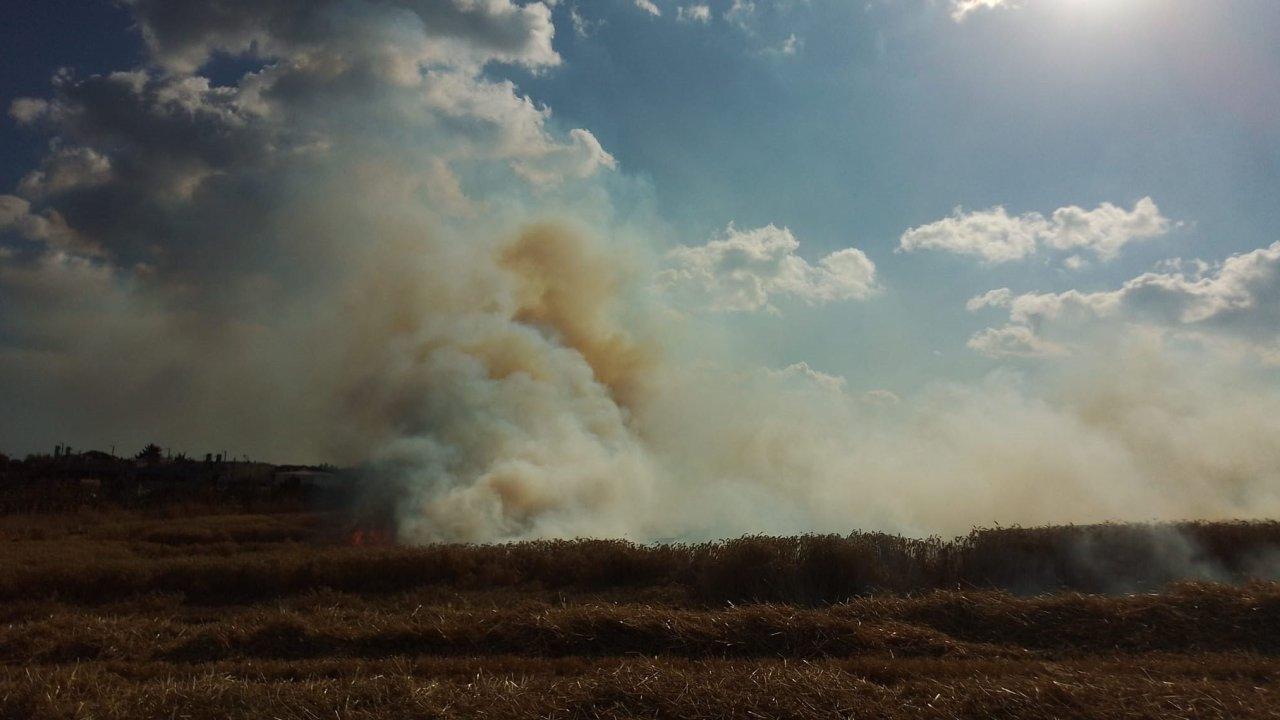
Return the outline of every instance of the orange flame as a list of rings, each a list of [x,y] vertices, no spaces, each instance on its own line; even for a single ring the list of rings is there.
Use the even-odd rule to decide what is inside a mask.
[[[384,547],[394,545],[395,543],[391,533],[385,530],[374,528],[367,529],[363,528],[359,528],[353,531],[349,539],[349,544],[354,547]]]

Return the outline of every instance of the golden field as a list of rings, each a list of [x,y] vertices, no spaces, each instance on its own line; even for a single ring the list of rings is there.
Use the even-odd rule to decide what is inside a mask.
[[[93,512],[0,517],[0,718],[811,718],[1280,717],[1280,584],[1265,581],[1280,527],[1270,523],[986,530],[953,541],[905,539],[882,535],[762,537],[689,545],[638,545],[617,541],[540,542],[485,546],[396,547],[381,533],[332,516],[304,513],[248,515],[172,509],[161,513]]]

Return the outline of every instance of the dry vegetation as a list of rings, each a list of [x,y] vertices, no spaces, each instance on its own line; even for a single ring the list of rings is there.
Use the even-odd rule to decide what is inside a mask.
[[[376,546],[352,547],[353,530],[330,518],[306,514],[186,516],[167,518],[115,512],[0,518],[0,718],[555,718],[1280,717],[1280,585],[1274,584],[1280,525],[1269,523],[990,530],[951,542],[882,536],[750,538],[715,544],[646,546],[597,541],[402,548],[379,544],[376,532],[359,535]]]

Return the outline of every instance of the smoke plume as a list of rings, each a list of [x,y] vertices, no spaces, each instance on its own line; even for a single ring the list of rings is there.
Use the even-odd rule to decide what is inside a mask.
[[[978,524],[1276,515],[1280,506],[1280,393],[1245,369],[1171,346],[1163,336],[1101,331],[1088,352],[1042,370],[998,371],[977,384],[936,383],[906,396],[858,393],[802,364],[783,370],[756,367],[720,348],[715,317],[680,305],[663,293],[663,252],[642,211],[621,212],[634,188],[588,129],[560,127],[550,112],[486,69],[509,66],[544,72],[560,63],[547,4],[456,0],[129,2],[150,53],[145,67],[85,77],[60,72],[48,98],[19,100],[10,109],[15,121],[51,139],[51,151],[0,204],[0,391],[7,401],[0,438],[31,449],[71,437],[77,445],[142,444],[158,434],[177,447],[223,446],[258,457],[368,464],[398,490],[401,538],[416,541],[595,535],[642,539],[858,529],[950,534]],[[873,262],[857,250],[811,267],[795,256],[793,238],[770,258],[774,279],[754,287],[813,300],[863,300],[879,290]],[[218,55],[234,55],[254,66],[233,84],[219,85],[200,73]],[[725,239],[715,255],[685,251],[703,275],[731,266],[740,250]]]

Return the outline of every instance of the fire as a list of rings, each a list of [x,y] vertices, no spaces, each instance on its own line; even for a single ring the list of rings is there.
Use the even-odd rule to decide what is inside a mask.
[[[375,528],[358,528],[351,533],[349,540],[349,544],[354,547],[384,547],[394,545],[395,541],[391,533],[383,529]]]

